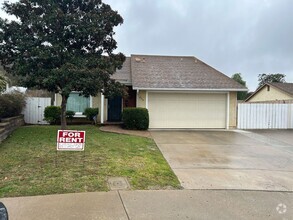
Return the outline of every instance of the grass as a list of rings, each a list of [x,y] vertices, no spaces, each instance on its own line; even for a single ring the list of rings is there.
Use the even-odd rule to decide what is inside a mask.
[[[179,182],[160,152],[152,139],[119,134],[107,133],[101,132],[96,126],[69,126],[69,129],[86,131],[86,141],[85,152],[69,152],[59,151],[56,155],[56,137],[59,126],[26,126],[18,129],[7,139],[0,146],[0,197],[26,196],[78,192],[106,191],[109,190],[107,183],[107,177],[127,177],[132,189],[169,188],[180,188]]]

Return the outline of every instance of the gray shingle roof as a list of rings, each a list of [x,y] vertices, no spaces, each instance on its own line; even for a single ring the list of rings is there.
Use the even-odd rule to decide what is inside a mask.
[[[131,64],[130,66],[131,58],[129,57],[127,57],[123,64],[122,68],[114,73],[111,78],[116,80],[122,83],[127,85],[131,85],[132,81],[131,76]]]
[[[267,83],[287,93],[291,95],[293,95],[293,83]]]
[[[201,90],[246,90],[246,88],[237,82],[220,72],[196,58],[189,56],[164,56],[142,55],[131,55],[131,58],[128,58],[123,66],[122,70],[118,70],[115,75],[115,79],[120,77],[120,78],[127,75],[127,71],[134,89],[179,89],[186,90],[190,89]],[[121,76],[117,77],[121,72]]]

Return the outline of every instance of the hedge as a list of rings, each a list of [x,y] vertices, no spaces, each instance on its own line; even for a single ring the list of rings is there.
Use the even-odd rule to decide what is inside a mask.
[[[147,130],[149,126],[149,117],[148,110],[145,108],[124,108],[122,115],[122,117],[123,125],[125,129],[140,130]]]

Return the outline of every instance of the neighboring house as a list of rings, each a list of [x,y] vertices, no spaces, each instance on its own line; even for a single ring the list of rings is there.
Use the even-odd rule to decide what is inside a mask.
[[[282,102],[284,103],[293,101],[293,83],[267,83],[257,89],[252,95],[245,100],[245,102]]]
[[[149,109],[150,123],[150,128],[218,128],[222,129],[236,126],[237,91],[248,91],[245,87],[196,58],[195,57],[171,56],[132,55],[126,59],[121,70],[118,70],[112,77],[127,86],[129,90],[129,96],[125,100],[120,97],[116,97],[111,99],[107,99],[101,94],[95,97],[86,98],[75,93],[71,94],[68,100],[68,109],[81,113],[87,107],[98,107],[100,111],[98,118],[101,123],[112,122],[121,120],[121,113],[124,107],[143,107]],[[56,105],[61,105],[61,96],[56,96]]]

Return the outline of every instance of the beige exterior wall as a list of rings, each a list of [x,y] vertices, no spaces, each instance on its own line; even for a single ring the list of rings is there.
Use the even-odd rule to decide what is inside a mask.
[[[293,97],[283,92],[278,89],[274,88],[276,87],[270,86],[269,92],[268,90],[268,86],[266,85],[248,100],[247,102],[259,102],[268,101],[285,100],[292,100],[293,98]]]
[[[229,128],[236,128],[237,126],[237,92],[230,92],[229,95]]]
[[[146,91],[142,91],[140,90],[137,94],[137,107],[147,108],[146,107],[146,100],[147,102],[146,97]]]
[[[55,101],[55,106],[61,106],[62,98],[60,94],[56,94],[55,98],[56,96]]]

